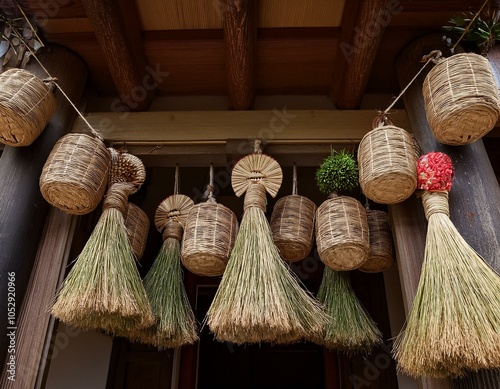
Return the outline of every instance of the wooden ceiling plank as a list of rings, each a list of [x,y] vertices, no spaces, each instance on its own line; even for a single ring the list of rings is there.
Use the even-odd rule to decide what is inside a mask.
[[[340,40],[339,48],[340,52],[337,57],[339,61],[344,61],[345,70],[342,75],[340,86],[336,94],[332,83],[331,96],[339,109],[356,109],[360,106],[372,68],[382,40],[385,28],[390,22],[393,15],[401,12],[402,10],[399,2],[392,0],[366,0],[360,2],[355,25],[353,29],[352,37],[349,42]]]
[[[257,14],[258,0],[228,0],[226,6],[223,19],[223,26],[226,61],[226,68],[229,102],[229,109],[239,110],[243,110],[252,108],[254,99],[255,79],[255,46],[257,30]]]
[[[135,8],[135,3],[128,0],[82,0],[84,7],[95,31],[97,41],[102,50],[115,85],[123,104],[121,109],[125,109],[133,111],[140,111],[147,110],[153,97],[154,90],[159,84],[158,69],[154,69],[147,65],[141,41],[141,32],[140,25]]]

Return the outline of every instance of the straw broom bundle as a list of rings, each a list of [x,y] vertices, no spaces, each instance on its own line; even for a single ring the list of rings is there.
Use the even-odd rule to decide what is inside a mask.
[[[256,154],[246,156],[235,165],[232,175],[232,186],[237,196],[241,196],[245,191],[244,214],[232,253],[216,294],[205,319],[218,340],[236,343],[255,343],[259,342],[290,343],[319,334],[327,318],[321,306],[311,295],[302,288],[282,259],[274,243],[270,227],[264,213],[266,205],[266,189],[274,198],[281,184],[282,174],[280,166],[275,160],[268,156],[260,154],[256,145]]]
[[[344,263],[346,257],[351,259],[345,263],[360,265],[359,257],[361,253],[358,249],[353,262],[351,249],[339,248],[335,257],[336,261],[327,261],[322,257],[325,266],[322,280],[317,297],[324,304],[326,312],[330,319],[325,324],[320,338],[312,340],[328,348],[341,350],[348,353],[367,352],[381,342],[381,334],[375,323],[365,310],[356,296],[351,286],[348,272],[337,272],[339,265]],[[352,190],[358,186],[358,170],[353,156],[342,150],[327,157],[316,173],[316,180],[320,190],[324,193],[330,193],[329,199],[324,202],[317,211],[319,222],[326,216],[326,222],[319,228],[316,223],[316,239],[319,246],[346,244],[345,241],[353,240],[349,233],[340,234],[345,229],[344,225],[348,226],[347,231],[356,231],[355,225],[365,221],[359,210],[363,209],[356,199],[345,196],[338,196],[338,193]],[[354,215],[349,217],[345,210],[348,203],[338,209],[324,206],[343,198],[348,199],[350,203],[356,205]],[[357,234],[363,236],[367,231],[363,228],[358,230]],[[319,214],[323,208],[331,214]],[[329,220],[337,220],[337,224],[332,224]],[[352,235],[357,239],[357,235]]]
[[[335,349],[343,351],[347,353],[364,352],[369,352],[372,348],[381,343],[381,334],[374,321],[365,310],[352,289],[348,272],[338,272],[325,265],[322,282],[319,289],[317,297],[325,306],[325,310],[330,317],[330,319],[323,329],[323,337],[317,342],[330,349]]]
[[[412,376],[420,376],[425,375],[434,377],[457,376],[463,375],[469,370],[500,368],[500,278],[467,243],[450,220],[448,206],[448,191],[450,190],[454,173],[450,158],[445,153],[430,153],[421,157],[418,162],[418,188],[424,190],[422,197],[428,225],[423,266],[417,292],[407,321],[406,328],[397,338],[394,351],[399,369]]]
[[[85,329],[99,329],[112,333],[119,332],[123,328],[131,326],[139,328],[150,326],[153,322],[153,315],[135,263],[134,256],[128,239],[123,216],[127,203],[127,196],[137,188],[131,183],[115,183],[109,188],[103,204],[103,212],[94,230],[67,277],[51,310],[52,314],[60,320],[71,325]]]
[[[136,333],[134,337],[141,342],[153,345],[159,349],[174,348],[193,343],[198,339],[196,327],[196,321],[183,284],[182,275],[180,247],[184,225],[188,214],[194,204],[192,200],[184,195],[175,194],[162,201],[155,214],[155,225],[162,234],[164,242],[151,268],[144,279],[144,286],[151,303],[156,320],[156,324],[144,331]]]

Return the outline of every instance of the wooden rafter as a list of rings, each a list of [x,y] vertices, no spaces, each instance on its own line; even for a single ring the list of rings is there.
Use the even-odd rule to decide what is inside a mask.
[[[226,6],[223,18],[223,25],[226,60],[226,69],[228,87],[229,105],[229,109],[241,110],[252,108],[254,97],[254,86],[255,62],[254,57],[257,26],[257,18],[258,0],[228,0]]]
[[[371,71],[376,56],[386,27],[394,14],[401,12],[400,3],[389,0],[365,0],[357,2],[347,3],[343,18],[342,33],[335,65],[330,94],[338,109],[355,109],[359,108]],[[353,24],[352,22],[354,11],[358,13]]]
[[[147,65],[142,44],[140,23],[138,19],[135,2],[127,0],[82,0],[86,12],[93,26],[98,43],[104,53],[108,68],[110,72],[119,95],[123,103],[127,106],[128,110],[137,111],[147,110],[158,83],[154,72],[158,70]]]

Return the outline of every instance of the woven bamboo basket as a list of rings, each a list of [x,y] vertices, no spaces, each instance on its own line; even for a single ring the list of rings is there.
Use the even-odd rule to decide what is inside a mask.
[[[64,136],[57,141],[44,166],[40,178],[40,191],[47,202],[65,212],[70,214],[81,215],[86,214],[94,210],[100,202],[105,192],[108,181],[108,175],[111,163],[111,155],[102,141],[89,135],[72,133]]]
[[[194,206],[189,213],[185,225],[181,253],[182,263],[188,270],[195,274],[202,276],[219,276],[223,274],[233,248],[238,229],[238,224],[236,216],[233,211],[223,205],[209,201]]]
[[[359,180],[362,191],[366,197],[380,204],[393,204],[401,202],[410,197],[416,189],[417,179],[415,166],[419,156],[419,148],[411,134],[401,128],[391,125],[382,125],[368,132],[361,140],[358,151]]]
[[[124,215],[125,225],[127,232],[128,238],[137,261],[140,261],[143,255],[147,241],[149,231],[150,223],[148,216],[141,208],[132,203],[128,203],[127,208]]]
[[[384,271],[391,267],[394,264],[392,235],[389,220],[389,216],[386,212],[368,209],[366,212],[369,229],[370,249],[369,259],[362,265],[358,269],[364,272],[374,273]]]
[[[461,145],[471,143],[488,133],[495,125],[499,117],[500,111],[498,89],[489,61],[485,58],[479,55],[471,53],[461,53],[440,61],[426,76],[423,86],[423,93],[427,118],[431,129],[439,142],[448,145]]]
[[[22,69],[10,69],[0,74],[0,142],[4,143],[11,146],[28,146],[39,136],[49,121],[56,108],[56,100],[50,85],[52,81],[44,81],[27,71]]]
[[[346,196],[336,196],[325,201],[318,207],[316,214],[316,240],[318,251],[320,258],[326,265],[335,270],[340,271],[344,271],[356,269],[365,263],[368,259],[370,249],[369,234],[366,212],[362,205],[356,199]]]
[[[317,208],[313,201],[301,195],[294,194],[282,198],[277,201],[275,205],[271,216],[270,223],[274,241],[280,252],[283,259],[290,262],[295,262],[303,259],[308,256],[312,249],[314,241],[314,224],[316,209]]]

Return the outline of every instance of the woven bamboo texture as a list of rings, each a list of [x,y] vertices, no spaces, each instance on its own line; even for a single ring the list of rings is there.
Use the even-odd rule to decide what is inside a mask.
[[[369,229],[370,249],[369,259],[364,264],[359,267],[359,270],[366,272],[373,273],[385,271],[393,265],[394,261],[392,235],[389,220],[389,215],[385,212],[377,210],[366,210]]]
[[[133,155],[126,152],[120,152],[113,148],[109,148],[112,158],[111,170],[109,177],[109,183],[110,187],[113,183],[122,182],[127,182],[132,183],[136,186],[136,191],[140,189],[141,185],[145,182],[146,174],[146,169],[141,159]]]
[[[124,217],[128,237],[135,257],[137,261],[140,261],[143,255],[147,241],[150,225],[149,219],[146,213],[139,207],[132,203],[128,203]]]
[[[471,53],[460,53],[452,56],[438,63],[427,75],[423,85],[423,93],[427,118],[431,129],[439,142],[448,145],[461,145],[471,143],[485,135],[495,126],[500,113],[498,89],[491,67],[487,59],[479,55]]]
[[[356,199],[346,196],[337,196],[324,201],[318,208],[316,214],[316,240],[318,251],[320,258],[326,265],[335,270],[342,271],[357,269],[368,260],[370,248],[369,239],[369,233],[366,212],[362,205]]]
[[[0,74],[0,142],[13,146],[28,146],[39,136],[49,121],[56,108],[56,99],[49,86],[43,81],[27,71],[22,69],[10,69]]]
[[[103,142],[93,137],[83,134],[67,134],[57,141],[44,166],[40,178],[40,190],[45,200],[65,213],[79,215],[87,214],[95,209],[104,195],[108,181],[108,177],[111,164],[111,157]]]
[[[214,202],[206,202],[194,206],[189,213],[186,222],[184,229],[184,234],[181,253],[182,262],[187,269],[193,273],[202,276],[219,276],[223,274],[225,269],[235,242],[238,229],[238,224],[236,216],[230,209],[221,204]]]
[[[380,204],[394,204],[404,201],[412,195],[417,185],[416,165],[419,155],[419,148],[411,134],[401,128],[391,125],[384,125],[376,128],[367,133],[361,140],[358,151],[359,180],[362,191],[366,197]]]
[[[303,196],[297,195],[289,195],[278,200],[275,205],[271,216],[270,223],[274,241],[280,252],[283,259],[290,262],[295,262],[303,259],[308,256],[311,251],[314,241],[314,225],[316,209],[317,208],[313,201]]]

